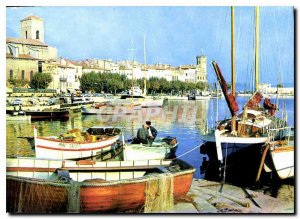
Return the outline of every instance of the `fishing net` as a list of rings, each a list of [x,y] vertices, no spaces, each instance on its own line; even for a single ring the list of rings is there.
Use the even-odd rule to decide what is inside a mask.
[[[35,182],[32,180],[29,182],[25,180],[17,180],[12,177],[7,179],[6,200],[6,211],[10,213],[55,213],[78,212],[79,208],[78,203],[79,194],[78,192],[79,187],[75,183],[70,189],[70,186],[66,184],[62,183],[57,183],[53,184],[44,182],[37,180]]]
[[[145,194],[146,194],[144,210],[144,213],[158,212],[162,212],[164,211],[172,208],[174,204],[173,189],[173,175],[171,174],[158,174],[160,175],[151,176],[148,181],[147,181]]]

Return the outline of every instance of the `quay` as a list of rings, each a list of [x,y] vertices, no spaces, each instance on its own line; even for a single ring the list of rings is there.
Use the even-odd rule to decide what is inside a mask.
[[[257,214],[270,213],[268,214],[276,213],[291,214],[295,213],[294,192],[294,186],[288,185],[284,185],[283,191],[278,194],[277,198],[274,198],[261,192],[251,190],[227,184],[222,184],[219,182],[214,182],[201,179],[196,179],[194,178],[190,189],[186,196],[175,202],[173,208],[159,213],[174,213],[205,214],[209,213],[214,214],[230,213],[235,214]],[[220,192],[221,185],[223,190]]]

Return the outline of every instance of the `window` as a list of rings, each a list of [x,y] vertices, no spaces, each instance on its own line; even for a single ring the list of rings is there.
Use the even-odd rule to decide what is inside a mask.
[[[33,76],[33,71],[30,71],[30,82],[32,80]]]
[[[42,71],[42,62],[40,61],[38,61],[38,72],[41,73]]]
[[[23,69],[21,73],[22,77],[22,80],[25,80],[25,71]]]
[[[25,38],[27,39],[28,38],[27,31],[25,31]]]
[[[36,39],[39,39],[39,31],[37,29],[36,34]]]
[[[13,77],[13,70],[11,68],[10,73],[10,78],[12,81]]]

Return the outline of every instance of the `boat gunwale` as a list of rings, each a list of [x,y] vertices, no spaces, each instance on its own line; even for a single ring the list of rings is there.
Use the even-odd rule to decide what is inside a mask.
[[[77,142],[70,140],[65,140],[65,141],[62,139],[51,139],[48,137],[44,137],[38,136],[35,138],[39,139],[52,142],[60,142],[70,144],[75,144],[73,143],[80,144],[90,144],[94,143],[103,142],[110,140],[112,140],[112,139],[117,137],[121,134],[120,133],[113,136],[110,136],[109,138],[102,140],[104,139],[100,140],[97,140],[93,142]],[[105,136],[107,136],[106,134]]]
[[[83,182],[74,181],[68,182],[56,180],[42,179],[30,177],[17,176],[11,175],[6,175],[6,180],[10,179],[19,181],[23,182],[39,184],[46,184],[54,186],[71,186],[73,182],[83,187],[103,187],[116,185],[121,184],[132,184],[146,182],[157,177],[163,175],[167,175],[165,176],[171,175],[174,177],[182,176],[191,174],[195,172],[196,170],[195,168],[189,165],[187,169],[176,172],[172,172],[170,171],[168,172],[154,173],[140,177],[136,178],[124,179],[116,180],[104,181],[100,183],[98,182],[87,182],[81,181]],[[155,170],[155,167],[151,168]],[[62,169],[60,168],[55,168],[58,169]]]

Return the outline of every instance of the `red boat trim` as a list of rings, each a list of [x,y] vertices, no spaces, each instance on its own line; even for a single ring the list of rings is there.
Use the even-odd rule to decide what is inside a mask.
[[[70,141],[66,140],[64,141],[60,139],[50,139],[45,137],[41,137],[37,136],[36,138],[44,140],[56,142],[71,143],[87,144],[99,142],[106,141],[114,138],[118,135],[111,137],[110,137],[104,140],[100,140],[93,142],[76,142],[69,140]]]
[[[67,151],[87,151],[96,150],[108,147],[113,145],[115,142],[113,143],[99,147],[91,148],[85,148],[73,149],[61,148],[57,148],[46,146],[40,145],[36,145],[36,147],[47,149],[52,150]]]

